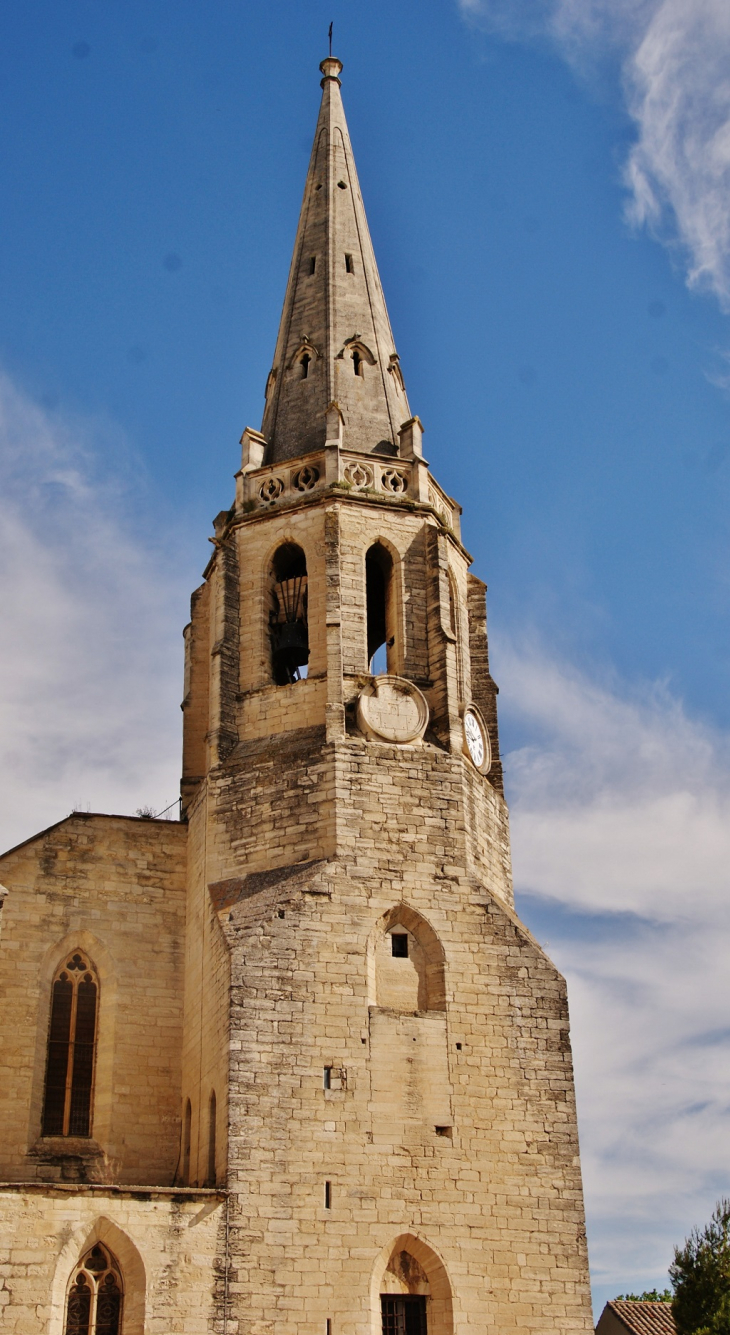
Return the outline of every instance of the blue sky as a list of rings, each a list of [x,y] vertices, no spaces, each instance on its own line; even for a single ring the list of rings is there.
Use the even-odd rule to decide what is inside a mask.
[[[663,1281],[672,1248],[728,1188],[729,752],[730,216],[730,19],[718,0],[400,0],[400,4],[289,3],[37,3],[6,8],[1,22],[0,401],[2,564],[6,633],[0,654],[5,792],[2,840],[9,845],[76,806],[129,810],[174,799],[179,752],[180,638],[188,597],[205,563],[212,515],[230,502],[242,427],[259,423],[319,97],[318,70],[331,17],[364,197],[412,407],[426,425],[425,451],[440,482],[465,505],[464,538],[489,589],[494,672],[499,682],[520,909],[569,976],[592,1262],[597,1299]]]

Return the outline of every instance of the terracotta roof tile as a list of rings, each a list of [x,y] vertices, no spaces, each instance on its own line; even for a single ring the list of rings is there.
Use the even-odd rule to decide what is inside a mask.
[[[666,1302],[614,1300],[606,1305],[619,1318],[631,1335],[676,1335],[676,1329],[672,1313],[671,1304]]]

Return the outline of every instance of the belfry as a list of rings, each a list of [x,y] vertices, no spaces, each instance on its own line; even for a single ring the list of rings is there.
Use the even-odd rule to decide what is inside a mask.
[[[460,538],[460,506],[443,491],[423,454],[423,427],[410,408],[372,247],[341,98],[339,60],[322,61],[322,99],[261,428],[244,430],[234,503],[214,520],[213,550],[186,629],[181,821],[75,813],[0,857],[4,925],[0,944],[3,1044],[0,1090],[0,1304],[13,1335],[467,1335],[593,1331],[565,983],[515,913],[493,678],[489,671],[485,593]]]

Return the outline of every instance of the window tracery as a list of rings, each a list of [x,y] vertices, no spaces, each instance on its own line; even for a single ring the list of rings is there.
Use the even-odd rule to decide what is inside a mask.
[[[121,1335],[123,1288],[120,1270],[116,1261],[105,1247],[98,1242],[90,1250],[75,1269],[68,1291],[64,1335]]]
[[[99,985],[94,969],[84,952],[78,951],[67,955],[53,980],[42,1125],[43,1136],[89,1137],[91,1133],[92,1098],[97,1030]]]

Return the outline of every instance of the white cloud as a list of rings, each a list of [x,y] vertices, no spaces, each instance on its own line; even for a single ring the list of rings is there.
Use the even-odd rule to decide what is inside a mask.
[[[635,122],[637,136],[624,170],[630,196],[627,214],[637,224],[646,225],[683,254],[689,285],[713,291],[725,309],[730,309],[730,9],[725,0],[459,0],[464,16],[510,39],[548,38],[574,67],[583,70],[608,55],[621,61],[627,110]]]
[[[506,758],[517,890],[534,896],[524,907],[548,922],[549,949],[569,983],[592,1267],[600,1298],[665,1280],[673,1245],[708,1217],[717,1197],[730,1186],[730,753],[726,737],[691,719],[663,685],[631,690],[620,682],[600,684],[532,646],[499,645],[502,713],[530,736],[530,743]]]
[[[5,848],[69,813],[73,806],[130,813],[146,803],[158,808],[176,797],[179,778],[181,667],[181,632],[186,598],[169,551],[140,536],[134,514],[145,501],[136,463],[125,459],[124,441],[109,425],[73,420],[45,411],[0,374],[0,583],[3,633],[0,639],[0,848]],[[116,463],[102,469],[103,451]]]

